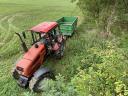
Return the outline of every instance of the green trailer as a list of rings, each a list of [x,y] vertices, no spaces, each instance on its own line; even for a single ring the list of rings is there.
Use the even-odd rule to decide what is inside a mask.
[[[63,17],[61,18],[56,21],[59,25],[61,33],[66,36],[72,36],[72,35],[76,29],[77,27],[77,25],[78,17]]]

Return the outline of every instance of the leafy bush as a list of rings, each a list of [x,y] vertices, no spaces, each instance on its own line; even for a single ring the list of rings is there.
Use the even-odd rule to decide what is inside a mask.
[[[128,68],[127,63],[123,63],[122,60],[126,60],[123,55],[123,50],[120,49],[115,46],[110,42],[106,42],[107,48],[104,50],[99,49],[95,48],[92,48],[88,51],[90,51],[90,55],[95,57],[96,56],[97,58],[102,57],[102,59],[98,60],[100,59],[92,60],[88,60],[88,58],[84,58],[82,61],[82,63],[89,64],[89,61],[91,65],[89,67],[85,67],[85,69],[80,71],[72,80],[73,85],[74,85],[77,90],[78,94],[81,96],[89,96],[87,95],[94,96],[109,96],[113,95],[118,96],[126,96],[128,95],[128,91],[127,87],[128,87],[127,79],[128,77],[127,72]],[[101,62],[98,62],[99,61]]]
[[[126,18],[128,17],[127,15],[128,9],[127,4],[128,6],[128,0],[70,0],[73,2],[77,1],[77,4],[81,10],[84,15],[84,16],[86,20],[86,22],[89,21],[89,22],[94,21],[96,21],[96,24],[99,25],[97,26],[103,30],[101,31],[108,32],[114,31],[112,29],[113,25],[117,24],[116,25],[116,27],[118,23],[120,27],[122,24],[127,26],[128,22],[128,20]]]

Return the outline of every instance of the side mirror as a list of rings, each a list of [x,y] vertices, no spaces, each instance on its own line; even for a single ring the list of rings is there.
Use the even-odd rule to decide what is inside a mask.
[[[25,32],[22,32],[22,34],[24,38],[25,39],[26,39],[26,35]]]

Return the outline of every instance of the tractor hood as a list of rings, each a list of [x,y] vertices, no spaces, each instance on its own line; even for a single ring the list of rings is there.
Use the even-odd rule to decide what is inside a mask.
[[[32,68],[33,64],[37,65],[35,64],[39,63],[38,60],[38,58],[40,58],[42,51],[44,55],[45,53],[45,48],[44,44],[38,44],[38,48],[34,47],[36,46],[34,45],[25,53],[23,57],[16,65],[17,70],[21,71],[24,73],[21,75],[26,74],[28,75],[29,74],[29,70],[33,70],[33,66]]]
[[[40,53],[44,50],[45,46],[44,44],[39,44],[37,49],[34,44],[29,50],[27,50],[29,51],[25,53],[23,57],[23,58],[31,61],[35,60],[37,56],[39,56]]]

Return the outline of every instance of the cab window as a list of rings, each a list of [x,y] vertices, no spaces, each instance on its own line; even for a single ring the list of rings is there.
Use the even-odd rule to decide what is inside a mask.
[[[41,39],[41,34],[36,32],[32,32],[33,44],[37,42]]]

